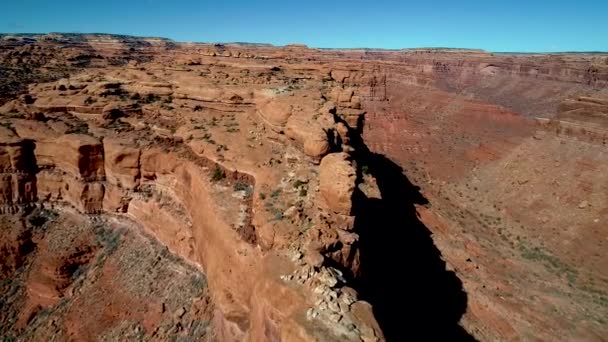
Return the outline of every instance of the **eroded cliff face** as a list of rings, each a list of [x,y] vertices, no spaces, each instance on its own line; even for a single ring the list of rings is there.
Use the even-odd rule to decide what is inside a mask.
[[[89,77],[36,86],[34,104],[16,99],[3,106],[4,114],[19,110],[20,115],[7,121],[2,134],[6,151],[4,210],[12,212],[29,203],[46,202],[67,203],[83,213],[123,215],[139,223],[172,251],[201,266],[207,275],[215,307],[216,333],[224,340],[380,340],[384,337],[373,317],[370,305],[357,299],[357,292],[347,287],[344,272],[356,273],[358,269],[357,233],[352,232],[353,214],[350,210],[356,171],[345,153],[332,153],[353,148],[347,146],[349,128],[334,118],[336,114],[356,125],[362,110],[343,112],[338,108],[361,107],[352,90],[339,90],[347,96],[338,96],[339,107],[329,101],[318,91],[280,95],[260,89],[254,102],[251,94],[230,92],[226,86],[210,93],[207,88],[193,89],[174,84],[150,88],[148,92],[123,76],[121,80],[101,81]],[[270,164],[286,162],[273,173],[259,167],[264,159],[277,153],[272,145],[244,160],[238,160],[238,143],[228,142],[224,145],[211,140],[208,132],[194,138],[195,134],[217,125],[218,117],[204,118],[204,129],[192,118],[187,126],[178,116],[178,130],[156,126],[178,101],[187,102],[193,115],[204,104],[204,111],[227,112],[245,108],[249,114],[226,124],[228,135],[235,129],[255,129],[265,137],[265,128],[255,122],[262,117],[279,145],[292,147],[278,154],[290,153],[290,157],[270,158]],[[157,102],[159,96],[176,97],[169,101],[141,106],[114,100],[107,102],[107,91]],[[312,178],[308,168],[318,169],[337,184]],[[345,172],[334,174],[334,160],[337,156],[345,161]],[[103,94],[95,105],[86,105],[95,94]],[[86,96],[84,105],[76,104],[81,96]],[[335,260],[337,266],[328,266],[325,260]],[[316,201],[316,186],[322,197]],[[121,125],[129,127],[126,132],[120,132]],[[233,147],[237,155],[229,156]]]
[[[36,181],[35,177],[36,167],[35,157],[33,152],[34,146],[33,141],[21,139],[8,129],[2,127],[0,134],[2,134],[0,157],[1,168],[2,172],[0,196],[1,210],[4,214],[19,211],[19,204],[25,204],[33,202],[36,198]]]
[[[240,226],[235,226],[219,215],[217,187],[230,186],[237,180],[253,190],[253,177],[222,169],[229,177],[225,184],[213,184],[208,166],[220,167],[213,162],[183,151],[143,150],[123,145],[112,139],[99,140],[88,135],[76,134],[57,135],[55,139],[32,139],[52,136],[52,130],[45,124],[36,124],[35,135],[28,135],[28,122],[15,122],[14,130],[29,138],[24,139],[6,128],[3,132],[3,141],[8,155],[3,196],[3,212],[15,212],[22,205],[39,201],[64,201],[86,214],[107,212],[124,214],[138,222],[173,251],[190,261],[201,265],[209,276],[211,288],[215,289],[214,300],[217,304],[218,333],[226,340],[264,340],[268,338],[310,340],[310,333],[297,321],[305,318],[307,297],[298,289],[292,289],[281,281],[279,272],[294,269],[273,252],[264,254],[250,242],[243,238],[251,219],[246,217]],[[316,275],[329,277],[317,285],[328,290],[338,282],[324,267],[321,273],[311,268],[302,276],[311,283]],[[222,203],[225,206],[251,205],[250,200],[233,199],[232,203]],[[349,313],[346,306],[343,319],[355,323],[359,318]],[[353,334],[354,327],[350,331],[343,328],[341,339]],[[355,304],[355,297],[343,300],[350,305]],[[381,336],[379,331],[370,330],[372,335]]]
[[[281,47],[237,45],[174,44],[163,40],[127,40],[90,36],[74,43],[70,37],[55,36],[39,41],[4,43],[3,61],[18,65],[33,57],[42,68],[71,64],[70,76],[53,82],[30,84],[26,94],[3,103],[0,132],[1,211],[10,214],[41,203],[62,203],[84,214],[133,220],[176,254],[199,266],[208,278],[216,336],[225,341],[367,341],[400,340],[423,333],[431,339],[471,339],[470,333],[483,340],[520,338],[530,333],[524,318],[558,324],[545,309],[550,297],[538,288],[541,303],[533,313],[508,309],[515,305],[528,305],[523,295],[507,303],[490,296],[484,286],[510,289],[508,275],[493,264],[497,258],[513,258],[513,264],[524,265],[512,249],[523,245],[527,256],[536,250],[520,242],[500,243],[516,237],[502,233],[507,229],[520,236],[528,236],[523,227],[500,228],[498,236],[474,225],[478,221],[493,227],[499,219],[531,222],[515,198],[523,195],[506,184],[542,184],[545,190],[554,188],[516,166],[523,154],[540,155],[542,145],[559,157],[559,144],[548,133],[574,138],[568,154],[590,142],[584,156],[594,165],[605,156],[599,146],[605,142],[605,56],[589,55],[530,56],[497,55],[476,51],[412,50],[397,51],[319,50],[298,46]],[[507,197],[511,206],[494,205],[493,209],[476,203],[487,198],[480,189],[496,198]],[[589,211],[602,214],[601,188],[587,187],[594,203]],[[53,64],[36,51],[66,45]],[[412,277],[406,284],[396,282],[394,265]],[[550,339],[560,333],[541,328],[539,335]],[[405,324],[395,312],[405,312],[415,318]],[[502,184],[490,186],[493,173],[501,175]],[[582,317],[575,307],[562,307],[574,317]],[[537,270],[526,264],[514,271]],[[486,215],[476,221],[476,209]],[[11,256],[11,265],[23,262]],[[511,311],[521,319],[508,319]],[[432,323],[439,328],[425,331]],[[594,306],[594,314],[605,310]]]

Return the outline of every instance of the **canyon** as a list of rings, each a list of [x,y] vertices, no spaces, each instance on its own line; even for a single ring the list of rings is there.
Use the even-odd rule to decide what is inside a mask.
[[[21,340],[97,340],[101,339],[259,341],[399,341],[421,336],[431,340],[573,340],[602,341],[608,334],[608,229],[608,54],[503,54],[461,49],[341,50],[289,45],[179,43],[160,38],[56,33],[45,35],[0,35],[0,295],[0,337]]]

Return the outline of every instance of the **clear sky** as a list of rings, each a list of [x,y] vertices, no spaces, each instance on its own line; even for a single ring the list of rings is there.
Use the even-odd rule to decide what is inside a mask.
[[[422,0],[416,1],[380,0],[366,1],[322,0],[135,0],[2,0],[0,7],[0,32],[61,32],[84,33],[95,32],[167,37],[179,41],[216,42],[260,42],[281,45],[292,43],[303,43],[313,47],[359,47],[382,48],[440,47],[478,48],[494,51],[546,52],[551,51],[608,51],[608,0],[478,0]]]

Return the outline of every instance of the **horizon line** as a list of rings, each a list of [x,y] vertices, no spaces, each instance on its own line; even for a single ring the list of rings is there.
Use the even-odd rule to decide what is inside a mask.
[[[503,54],[608,54],[608,50],[604,51],[598,50],[576,50],[554,51],[498,51],[488,50],[481,48],[438,46],[427,46],[413,47],[391,48],[365,47],[319,47],[311,46],[305,43],[294,42],[282,45],[264,42],[255,42],[233,41],[229,42],[193,41],[177,40],[173,38],[158,36],[149,36],[118,33],[86,32],[56,32],[50,31],[48,32],[0,32],[0,37],[9,35],[20,36],[53,35],[51,34],[66,35],[116,36],[121,37],[151,39],[158,39],[170,41],[175,43],[188,44],[219,44],[224,45],[237,44],[242,45],[246,44],[255,45],[261,45],[279,48],[293,46],[302,46],[310,49],[331,50],[366,50],[389,51],[420,50],[464,50],[468,52],[479,52]]]

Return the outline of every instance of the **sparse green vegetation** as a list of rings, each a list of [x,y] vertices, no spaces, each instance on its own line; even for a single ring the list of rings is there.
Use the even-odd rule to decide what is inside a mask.
[[[9,119],[18,118],[16,119],[24,118],[25,116],[23,113],[13,112],[2,115],[6,118],[11,118]]]
[[[273,218],[273,220],[282,220],[284,217],[283,211],[280,209],[273,206],[269,206],[271,207],[267,208],[270,213],[272,214]]]
[[[538,247],[534,247],[530,248],[520,243],[519,247],[522,257],[529,260],[539,262],[543,264],[547,269],[556,273],[565,275],[570,282],[574,283],[578,275],[578,273],[575,269],[571,268],[567,265],[557,258],[553,256],[548,254]]]
[[[282,220],[284,218],[284,214],[282,212],[278,211],[277,210],[274,214],[274,219],[277,220]]]
[[[35,228],[42,228],[46,223],[55,219],[58,217],[58,213],[56,211],[48,209],[37,209],[28,217],[28,221],[30,225],[31,225]]]
[[[0,122],[0,126],[2,126],[10,130],[13,130],[13,126],[11,122],[2,122],[1,124]]]
[[[226,176],[224,171],[218,167],[216,167],[213,172],[211,179],[213,182],[217,182],[223,180]]]
[[[234,185],[234,191],[243,191],[248,190],[250,186],[246,183],[242,181],[236,181]]]
[[[253,191],[252,187],[247,183],[242,181],[236,181],[234,185],[234,191],[241,191],[245,192],[245,196],[247,197],[251,196],[251,195]]]
[[[147,94],[145,98],[143,98],[142,102],[149,104],[156,102],[160,100],[160,97],[154,94]]]
[[[104,98],[108,96],[116,96],[120,97],[121,100],[127,100],[128,98],[128,93],[123,89],[119,87],[115,87],[117,88],[111,88],[107,89],[100,94],[99,95]]]
[[[86,98],[84,102],[86,105],[90,105],[96,102],[97,102],[97,100],[93,98],[90,96]]]
[[[361,168],[361,172],[366,175],[369,175],[370,174],[369,167],[368,165],[362,165]]]
[[[100,244],[104,247],[104,251],[98,257],[98,259],[104,258],[114,253],[118,249],[121,239],[123,231],[122,229],[111,229],[107,227],[104,224],[100,223],[94,226],[94,231],[96,235],[99,244]],[[103,260],[98,260],[100,262]]]
[[[83,122],[79,122],[66,131],[66,134],[84,134],[91,135],[89,131],[89,125]]]
[[[154,192],[153,191],[152,187],[148,184],[143,184],[145,185],[140,186],[137,192],[145,199],[147,200],[153,197]]]
[[[111,129],[115,130],[119,132],[124,131],[129,131],[133,130],[133,126],[132,126],[128,123],[118,119],[119,120],[114,120],[110,122],[103,125],[101,126],[107,129]]]

